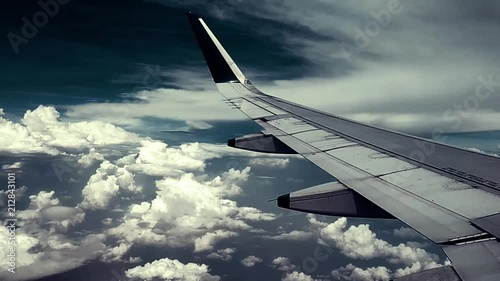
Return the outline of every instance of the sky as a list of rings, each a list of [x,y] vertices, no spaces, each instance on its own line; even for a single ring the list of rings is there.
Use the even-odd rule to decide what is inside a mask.
[[[202,16],[249,79],[268,94],[364,122],[429,138],[437,131],[447,133],[441,140],[456,146],[500,156],[500,72],[499,3],[492,1],[473,2],[462,0],[423,1],[253,0],[178,1],[168,0],[125,0],[117,2],[90,0],[43,0],[39,1],[9,1],[0,12],[0,33],[5,34],[0,45],[0,159],[2,188],[0,192],[0,220],[5,226],[8,216],[7,173],[15,173],[16,244],[16,273],[8,272],[9,229],[0,227],[0,280],[132,280],[280,280],[284,281],[341,280],[385,280],[447,264],[443,251],[398,221],[316,216],[280,209],[266,200],[294,191],[335,180],[318,168],[298,157],[252,153],[226,147],[227,139],[261,131],[259,127],[225,104],[214,86],[184,13],[190,10]]]

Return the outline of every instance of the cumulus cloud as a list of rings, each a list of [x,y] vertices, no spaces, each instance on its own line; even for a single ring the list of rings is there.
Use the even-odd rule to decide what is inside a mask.
[[[194,243],[195,245],[195,252],[200,252],[205,251],[212,250],[215,244],[219,241],[230,237],[237,236],[237,232],[229,231],[217,230],[217,231],[205,234],[202,237],[196,238]]]
[[[218,176],[213,179],[206,182],[207,185],[211,186],[218,195],[222,195],[229,196],[241,194],[242,190],[238,184],[247,181],[250,175],[250,167],[247,167],[242,170],[238,170],[231,168],[229,171],[223,172],[221,176]]]
[[[138,154],[132,158],[127,158],[130,162],[128,166],[128,169],[135,172],[139,172],[154,176],[169,176],[181,174],[191,171],[203,171],[205,167],[205,160],[215,158],[218,156],[208,150],[202,149],[199,144],[184,144],[177,148],[171,148],[163,142],[151,140],[143,140],[141,143]],[[122,163],[126,160],[123,158]]]
[[[21,219],[27,221],[40,218],[40,210],[46,207],[57,205],[59,204],[59,198],[53,198],[55,191],[45,192],[47,191],[41,191],[36,195],[29,195],[30,203],[29,208],[25,210],[20,211],[16,213],[16,216]]]
[[[233,255],[236,251],[236,248],[227,248],[225,249],[221,249],[207,255],[206,257],[210,259],[216,259],[224,261],[228,261],[232,260],[233,256]]]
[[[91,176],[86,185],[82,190],[83,200],[80,204],[80,207],[87,209],[103,209],[107,208],[112,198],[118,195],[119,191],[123,190],[135,193],[141,192],[142,187],[135,184],[134,179],[134,175],[126,169],[117,166],[108,161],[105,161],[100,165],[95,174]]]
[[[246,267],[252,267],[256,265],[258,263],[262,262],[262,259],[255,256],[249,256],[241,260],[241,264],[245,266]]]
[[[353,281],[386,281],[391,279],[391,272],[388,268],[380,266],[378,267],[373,267],[362,269],[351,264],[347,264],[349,265],[340,268],[331,272],[332,276],[338,280]]]
[[[369,225],[365,224],[347,226],[347,219],[343,217],[332,223],[326,223],[319,221],[312,214],[309,218],[311,226],[317,230],[319,236],[318,240],[320,243],[333,246],[339,249],[341,253],[352,259],[360,259],[365,260],[379,258],[385,258],[389,263],[402,265],[406,267],[398,269],[393,272],[384,267],[376,267],[365,269],[360,269],[352,265],[349,265],[333,272],[333,274],[350,278],[345,280],[388,280],[389,277],[398,277],[426,269],[430,269],[441,266],[438,256],[416,247],[413,243],[393,245],[376,237],[376,234],[370,230]],[[412,232],[405,231],[405,228],[401,228],[394,231],[394,233],[410,235],[408,234]]]
[[[156,197],[150,202],[143,202],[139,204],[132,204],[119,225],[108,230],[108,234],[130,243],[161,244],[175,247],[193,245],[197,252],[211,250],[218,241],[237,235],[235,230],[249,230],[253,228],[246,222],[253,221],[266,221],[275,219],[274,214],[264,213],[252,207],[240,207],[233,201],[225,198],[240,190],[239,184],[247,180],[249,169],[238,171],[232,169],[214,178],[208,180],[206,176],[198,177],[191,173],[186,173],[179,177],[165,177],[156,181]]]
[[[127,270],[125,273],[128,278],[144,280],[154,280],[159,279],[168,280],[191,281],[219,281],[220,277],[216,275],[210,275],[208,266],[204,264],[198,265],[200,264],[190,263],[184,264],[177,260],[172,260],[168,258],[164,258],[144,265],[135,267]]]
[[[112,247],[107,248],[104,252],[100,258],[101,261],[109,263],[110,262],[114,262],[137,263],[141,261],[142,259],[138,257],[130,257],[128,260],[124,259],[125,253],[126,255],[132,246],[132,244],[126,243],[120,243],[118,246]]]
[[[389,262],[399,264],[412,265],[418,262],[430,266],[434,265],[438,259],[436,255],[429,253],[422,249],[412,248],[404,244],[392,245],[385,241],[377,238],[375,233],[372,232],[367,224],[361,224],[357,226],[353,225],[346,229],[347,225],[347,218],[340,218],[336,221],[328,225],[320,230],[320,238],[326,243],[331,244],[340,249],[343,254],[354,259],[361,259],[386,258]]]
[[[294,272],[286,274],[281,280],[284,281],[319,281],[317,280],[312,278],[311,276],[301,272],[294,271]]]
[[[242,193],[241,185],[248,181],[251,174],[251,167],[231,168],[214,175],[206,175],[205,170],[208,160],[229,156],[255,157],[254,154],[228,148],[224,145],[202,144],[194,143],[171,147],[160,141],[140,137],[106,123],[84,122],[73,123],[60,121],[56,109],[43,106],[32,112],[27,112],[21,125],[10,121],[13,126],[37,133],[36,143],[28,145],[35,147],[44,147],[45,151],[53,150],[55,154],[64,154],[77,163],[78,171],[88,169],[98,163],[99,165],[83,186],[81,202],[75,207],[62,206],[54,191],[43,191],[29,197],[30,203],[29,209],[18,211],[23,230],[18,234],[25,248],[18,248],[20,255],[35,270],[29,271],[25,270],[27,278],[35,278],[69,270],[79,266],[91,259],[98,259],[103,262],[137,263],[141,261],[141,257],[132,257],[128,254],[134,245],[155,245],[190,248],[195,252],[207,252],[207,258],[229,261],[236,250],[232,248],[213,250],[218,241],[234,237],[245,231],[260,231],[252,226],[253,222],[274,220],[276,216],[252,207],[241,206],[229,198]],[[102,222],[102,234],[90,234],[88,229],[71,233],[67,231],[72,227],[81,224],[85,218],[84,210],[100,210],[91,214],[98,214],[113,209],[121,209],[123,217],[115,217],[117,213],[96,219]],[[176,279],[180,274],[190,280],[188,276],[194,267],[190,264],[183,266],[174,261],[160,260],[156,264],[177,267],[172,274]],[[157,195],[152,198],[144,199],[142,185],[135,182],[138,174],[152,180],[151,190]],[[136,268],[129,272],[130,278],[153,278],[151,266],[145,265],[142,269]],[[219,280],[219,276],[211,276],[202,264],[195,280]],[[70,143],[72,138],[86,141],[78,143]],[[83,132],[93,135],[88,139],[82,136]],[[62,140],[67,134],[73,134],[66,142]],[[105,128],[101,132],[92,126]]]
[[[107,145],[135,142],[139,139],[138,135],[128,132],[123,129],[102,121],[64,122],[59,119],[60,115],[58,111],[53,107],[41,105],[33,111],[28,110],[19,124],[0,116],[0,132],[4,137],[0,142],[0,150],[5,152],[16,153],[44,153],[54,155],[62,153],[66,150],[80,150]]]
[[[55,196],[55,191],[45,192],[47,191],[41,191],[36,195],[30,195],[29,198],[31,202],[30,201],[30,206],[35,209],[42,209],[42,208],[54,205],[58,205],[59,203],[59,199],[57,198],[53,198],[54,194]]]
[[[291,262],[288,258],[284,257],[277,257],[279,258],[275,258],[272,262],[272,266],[278,270],[287,272],[291,271],[297,267],[293,264]]]
[[[83,168],[87,168],[99,161],[101,162],[104,161],[104,155],[98,152],[97,151],[94,147],[90,148],[90,149],[88,154],[82,154],[81,158],[78,161],[78,162]]]

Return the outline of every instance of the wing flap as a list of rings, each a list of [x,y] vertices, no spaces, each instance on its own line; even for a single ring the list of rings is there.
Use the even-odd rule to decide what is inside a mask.
[[[383,209],[433,241],[437,243],[443,243],[457,237],[479,234],[483,232],[470,225],[468,220],[427,200],[423,199],[396,186],[391,185],[386,182],[361,171],[338,160],[325,153],[315,153],[304,157],[335,177],[342,183],[351,188]]]
[[[498,239],[500,239],[500,214],[495,214],[493,215],[484,217],[473,220],[472,223],[485,231],[489,233]]]
[[[481,242],[454,246],[446,246],[442,248],[452,262],[460,277],[465,281],[471,280],[478,281],[495,281],[500,280],[500,244],[496,241],[493,240]]]

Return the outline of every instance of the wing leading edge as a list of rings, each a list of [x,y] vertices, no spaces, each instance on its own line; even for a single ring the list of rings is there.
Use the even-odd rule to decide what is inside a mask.
[[[309,188],[281,196],[277,199],[280,207],[321,214],[366,217],[397,218],[442,247],[462,280],[500,280],[500,214],[500,175],[497,171],[500,166],[500,158],[493,157],[428,140],[364,124],[297,104],[262,93],[245,77],[204,21],[198,16],[188,13],[189,19],[216,86],[229,102],[262,127],[263,131],[255,135],[231,140],[227,143],[234,147],[269,153],[297,153],[338,179],[338,182]]]

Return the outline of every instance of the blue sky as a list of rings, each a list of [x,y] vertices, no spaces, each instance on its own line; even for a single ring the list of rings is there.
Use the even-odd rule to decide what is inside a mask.
[[[445,264],[443,252],[397,221],[313,216],[281,209],[265,201],[285,193],[334,180],[310,163],[295,157],[250,153],[226,147],[226,139],[257,132],[261,129],[225,104],[214,86],[184,14],[188,10],[201,14],[248,77],[267,93],[372,124],[428,137],[437,129],[446,133],[446,143],[499,156],[500,57],[498,53],[500,27],[494,12],[500,9],[495,1],[483,1],[481,5],[460,1],[416,3],[401,0],[396,13],[388,12],[392,1],[335,1],[221,0],[210,3],[199,1],[151,1],[127,0],[112,4],[94,0],[42,1],[56,10],[28,41],[11,41],[23,35],[23,16],[32,23],[34,15],[45,9],[38,3],[9,3],[2,11],[0,27],[5,36],[1,46],[0,72],[2,79],[0,90],[0,155],[3,179],[7,172],[16,172],[17,183],[16,208],[19,221],[16,276],[6,271],[3,248],[0,252],[0,280],[353,280],[384,280]],[[381,19],[378,33],[366,28]],[[1,208],[5,210],[6,192],[1,191]],[[0,237],[8,235],[3,228]]]

